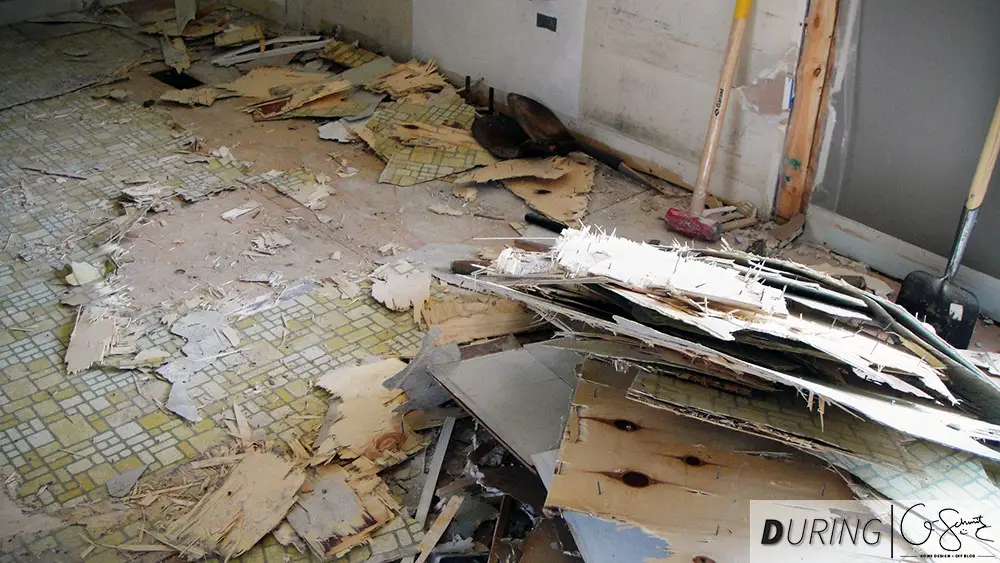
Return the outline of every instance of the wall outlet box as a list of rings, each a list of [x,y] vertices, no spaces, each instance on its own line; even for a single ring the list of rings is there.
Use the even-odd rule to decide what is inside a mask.
[[[556,32],[557,28],[557,18],[540,13],[537,13],[537,17],[536,24],[537,27],[547,29]]]

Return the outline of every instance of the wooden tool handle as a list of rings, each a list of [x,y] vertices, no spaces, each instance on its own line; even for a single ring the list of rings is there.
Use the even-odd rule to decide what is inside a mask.
[[[711,174],[728,104],[735,72],[739,61],[739,56],[753,0],[737,0],[722,70],[712,109],[710,120],[691,204],[691,212],[698,215],[704,210]]]
[[[983,201],[1000,151],[1000,99],[997,105],[972,182],[969,194],[966,203],[966,208],[970,210],[979,208]]]

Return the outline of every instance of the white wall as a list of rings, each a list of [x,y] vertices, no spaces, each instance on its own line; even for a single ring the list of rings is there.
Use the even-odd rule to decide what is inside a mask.
[[[578,113],[583,42],[587,0],[413,0],[413,52],[419,59],[436,59],[442,69],[455,73],[485,79],[486,84],[505,92],[517,92],[538,99],[559,113],[575,117]],[[539,12],[557,18],[556,32],[536,27],[536,16]]]
[[[598,127],[615,130],[652,148],[647,152],[661,164],[681,174],[690,183],[695,178],[705,136],[709,114],[728,38],[734,1],[730,0],[590,0],[581,86],[581,119]],[[712,177],[711,192],[732,199],[747,199],[764,209],[771,208],[783,143],[787,113],[779,110],[785,75],[793,75],[805,10],[806,0],[759,0],[752,11],[735,84],[742,89],[732,97]],[[763,79],[756,87],[751,85],[757,78]]]
[[[241,4],[286,2],[286,19],[309,27],[337,23],[382,46],[398,60],[412,54],[422,59],[436,59],[442,69],[458,76],[469,75],[497,89],[501,95],[513,91],[538,99],[563,116],[572,128],[615,149],[655,161],[693,183],[703,145],[711,103],[722,64],[735,0],[239,0]],[[756,0],[751,16],[736,84],[712,178],[711,192],[732,200],[748,199],[767,213],[772,205],[788,116],[781,103],[786,80],[794,74],[807,0]],[[538,12],[558,18],[556,33],[535,26]]]

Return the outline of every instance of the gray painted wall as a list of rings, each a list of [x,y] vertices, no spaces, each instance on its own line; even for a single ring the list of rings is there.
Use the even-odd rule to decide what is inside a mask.
[[[883,232],[944,256],[948,253],[960,213],[1000,91],[1000,3],[996,0],[861,0],[856,32],[856,55],[841,88],[832,98],[836,121],[824,178],[814,193],[814,203]],[[995,277],[1000,277],[1000,172],[995,174],[964,264]],[[852,34],[838,29],[838,38],[851,38]]]

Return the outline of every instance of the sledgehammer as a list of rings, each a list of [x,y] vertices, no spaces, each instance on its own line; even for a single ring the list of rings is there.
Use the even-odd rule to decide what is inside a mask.
[[[668,229],[689,237],[709,241],[717,241],[721,237],[722,225],[717,220],[704,216],[705,204],[712,169],[730,96],[732,85],[747,24],[747,20],[752,4],[752,0],[737,0],[733,17],[728,44],[712,110],[690,209],[670,208],[665,217]]]

